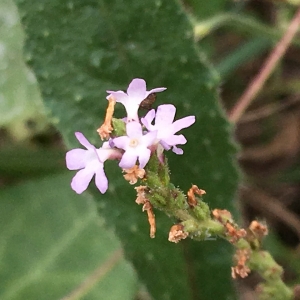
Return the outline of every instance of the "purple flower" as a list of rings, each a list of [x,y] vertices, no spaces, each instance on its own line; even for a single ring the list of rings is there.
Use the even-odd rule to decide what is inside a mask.
[[[124,169],[129,169],[135,165],[138,158],[139,162],[139,168],[143,169],[149,160],[151,152],[148,147],[152,145],[156,138],[156,130],[143,135],[141,123],[133,121],[126,124],[126,128],[127,136],[123,136],[119,137],[113,139],[114,145],[119,148],[124,149],[125,151],[119,164],[120,167]]]
[[[127,120],[131,121],[133,120],[138,121],[138,114],[137,114],[140,103],[152,93],[165,91],[167,89],[163,87],[153,89],[149,91],[146,90],[146,82],[142,79],[136,78],[131,81],[129,85],[126,93],[122,91],[106,91],[110,94],[107,99],[111,96],[113,96],[116,102],[119,102],[123,104],[126,110],[127,114]]]
[[[94,175],[95,175],[95,182],[97,187],[101,193],[105,193],[108,187],[108,181],[104,172],[104,162],[108,159],[121,158],[121,153],[117,150],[111,149],[108,142],[105,142],[101,148],[97,149],[86,139],[82,133],[76,131],[75,135],[80,144],[84,146],[88,150],[81,149],[79,148],[71,150],[66,153],[66,165],[69,170],[79,170],[73,178],[71,184],[72,189],[77,193],[80,194],[87,189],[88,186]]]
[[[181,145],[187,142],[186,138],[182,135],[176,135],[174,134],[184,128],[191,126],[195,121],[195,116],[189,116],[178,120],[173,123],[176,111],[175,105],[167,104],[158,106],[156,115],[154,109],[149,111],[145,117],[141,119],[141,121],[149,131],[157,131],[157,139],[166,150],[172,149],[173,152],[177,154],[183,154],[183,150],[175,146],[177,145]],[[151,124],[155,117],[155,125]]]

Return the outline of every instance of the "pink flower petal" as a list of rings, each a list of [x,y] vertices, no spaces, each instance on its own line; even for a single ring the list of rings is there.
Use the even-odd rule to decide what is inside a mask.
[[[148,95],[147,96],[152,93],[155,93],[164,91],[168,88],[162,87],[158,88],[155,88],[147,92]]]
[[[172,150],[175,154],[180,155],[184,154],[183,153],[183,150],[179,148],[178,148],[175,146],[173,146]]]
[[[186,128],[190,126],[194,123],[195,123],[195,116],[187,116],[189,117],[185,117],[176,121],[172,124],[174,132],[175,133],[179,131],[184,128]]]
[[[153,109],[149,111],[144,118],[141,118],[141,121],[144,126],[149,130],[151,129],[149,128],[153,128],[153,125],[151,124],[155,117],[155,110]]]
[[[120,136],[122,137],[118,137],[113,139],[113,144],[114,142],[115,147],[122,149],[126,149],[129,143],[130,139],[128,136]]]
[[[132,80],[128,87],[127,92],[128,96],[132,98],[141,99],[141,101],[147,97],[146,94],[146,84],[145,80],[138,78],[136,78]]]
[[[168,145],[173,146],[180,144],[181,145],[186,144],[187,140],[186,139],[183,135],[174,135],[169,137],[165,139],[164,138],[164,143],[165,141]]]
[[[129,169],[133,167],[136,164],[137,156],[136,154],[131,152],[132,151],[126,151],[123,155],[121,160],[119,164],[120,167],[124,169]]]
[[[80,194],[87,189],[88,186],[91,180],[94,175],[94,170],[91,168],[86,167],[86,168],[79,171],[77,173],[73,178],[71,184],[72,189],[78,194]]]
[[[108,188],[108,181],[103,169],[104,168],[100,168],[96,171],[95,176],[95,182],[97,187],[103,195],[107,190]]]
[[[140,138],[142,135],[142,127],[140,123],[135,121],[133,121],[126,124],[126,130],[128,137],[133,138]]]
[[[156,139],[157,135],[157,131],[151,131],[153,132],[148,132],[146,135],[142,136],[140,140],[141,140],[141,141],[144,146],[144,147],[148,147],[152,145],[153,145],[153,144]]]
[[[148,162],[150,158],[151,151],[148,149],[144,149],[143,152],[139,153],[139,158],[138,156],[139,164],[139,168],[143,169]]]
[[[95,147],[91,144],[89,142],[81,132],[75,132],[75,135],[80,144],[87,148],[88,149],[94,149]]]
[[[155,127],[158,128],[162,128],[165,126],[171,126],[175,116],[176,110],[175,106],[170,104],[165,104],[167,105],[162,105],[158,106],[155,121]]]
[[[76,170],[84,168],[86,164],[85,158],[86,156],[86,151],[88,150],[80,149],[75,149],[68,151],[66,154],[66,165],[69,170]]]
[[[117,92],[111,91],[106,91],[110,94],[105,98],[108,99],[109,99],[110,96],[113,96],[114,100],[117,102],[124,104],[128,100],[128,96],[125,92],[121,91],[115,91]]]

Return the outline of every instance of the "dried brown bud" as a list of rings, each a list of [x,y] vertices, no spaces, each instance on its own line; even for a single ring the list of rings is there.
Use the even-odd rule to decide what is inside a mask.
[[[172,226],[169,233],[169,238],[167,239],[171,242],[178,243],[179,241],[188,237],[188,232],[185,232],[184,230],[184,226],[181,224],[177,224]]]
[[[247,234],[246,230],[237,228],[232,224],[227,221],[226,225],[225,223],[225,227],[227,230],[226,235],[230,237],[231,237],[229,241],[232,243],[236,243],[240,238],[244,238]]]
[[[145,170],[143,169],[138,169],[140,168],[136,165],[129,169],[123,169],[123,173],[124,171],[126,174],[122,176],[126,179],[125,180],[129,181],[130,184],[135,184],[137,182],[138,178],[142,178],[141,179],[145,176]]]
[[[268,230],[267,226],[262,224],[255,220],[254,221],[253,220],[249,226],[249,229],[255,236],[257,238],[260,240],[265,236],[268,234]]]
[[[143,109],[150,110],[152,109],[152,104],[155,102],[156,98],[156,94],[154,93],[149,94],[142,102],[141,102],[139,107]]]
[[[190,207],[195,207],[197,204],[197,198],[196,200],[195,194],[201,196],[207,193],[203,190],[198,188],[197,185],[192,185],[192,187],[188,190],[187,195],[188,203]]]
[[[153,208],[150,202],[147,200],[143,206],[143,211],[146,211],[148,216],[148,220],[150,227],[150,237],[153,238],[155,237],[156,228],[155,215],[153,211]]]
[[[250,256],[250,250],[246,249],[237,249],[236,253],[234,257],[234,258],[237,263],[237,265],[236,266],[231,268],[232,274],[232,278],[237,278],[237,276],[244,278],[248,276],[248,275],[251,271],[247,265],[246,264]]]
[[[137,186],[139,187],[135,187],[135,189],[137,192],[137,197],[135,202],[138,204],[146,204],[144,203],[149,200],[146,198],[145,191],[148,188],[145,186]]]
[[[116,102],[114,98],[111,95],[110,98],[108,100],[108,106],[107,108],[104,122],[97,130],[101,138],[101,140],[108,139],[110,136],[110,134],[113,130],[112,123],[112,119],[114,111],[114,107]]]
[[[137,186],[139,187],[135,187],[135,189],[137,192],[137,197],[135,202],[138,204],[143,204],[142,212],[146,211],[148,216],[148,220],[150,227],[150,237],[153,238],[155,237],[156,228],[155,215],[153,211],[153,207],[149,200],[146,197],[145,190],[146,192],[147,187],[145,186]]]
[[[247,234],[246,230],[242,229],[239,228],[234,222],[232,218],[232,216],[230,212],[226,210],[224,210],[216,209],[212,211],[212,213],[215,219],[221,223],[225,227],[227,236],[231,238],[228,240],[232,243],[236,243],[240,238],[244,238]]]
[[[230,212],[226,210],[214,209],[212,212],[213,215],[215,219],[224,225],[228,222],[227,221],[231,222],[231,223],[233,222],[231,213]]]

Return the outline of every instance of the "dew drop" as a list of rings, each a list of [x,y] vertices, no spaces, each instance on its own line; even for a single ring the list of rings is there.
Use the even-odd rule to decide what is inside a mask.
[[[104,54],[102,50],[99,50],[92,52],[90,56],[90,61],[91,65],[98,68],[99,67],[100,67],[102,59],[103,59]]]
[[[161,7],[162,3],[162,1],[159,0],[155,1],[156,8],[157,6],[158,8]]]
[[[211,140],[206,138],[204,138],[203,141],[202,141],[205,146],[210,146],[211,144]]]
[[[181,55],[180,58],[179,57],[181,63],[185,64],[188,60],[187,56],[183,55]]]
[[[169,300],[170,299],[170,295],[168,293],[164,293],[162,296],[163,299],[165,300]]]
[[[84,97],[80,94],[75,94],[74,98],[76,102],[80,102],[83,98]]]
[[[222,174],[219,172],[215,172],[213,175],[213,179],[217,181],[218,181],[222,179]]]
[[[46,37],[48,37],[50,33],[48,30],[44,30],[43,32],[43,36]]]
[[[136,224],[131,224],[129,229],[131,229],[129,230],[133,233],[136,233],[138,230],[138,228]]]
[[[152,253],[148,253],[146,254],[146,258],[148,261],[152,261],[154,259],[154,255]]]
[[[40,12],[43,11],[45,9],[44,4],[39,4],[37,8],[39,12],[40,10]]]
[[[68,2],[67,5],[68,9],[73,10],[74,7],[74,3],[72,2]]]
[[[131,43],[127,43],[127,48],[130,50],[134,50],[138,47],[137,46],[135,43],[129,42]]]
[[[26,53],[24,57],[25,61],[28,62],[32,61],[32,57],[33,58],[31,53]]]

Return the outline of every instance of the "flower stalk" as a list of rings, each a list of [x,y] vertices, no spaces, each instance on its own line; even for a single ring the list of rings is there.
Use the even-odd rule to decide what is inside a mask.
[[[246,278],[252,270],[258,272],[264,281],[257,288],[260,299],[288,300],[293,298],[293,292],[282,280],[283,269],[275,261],[269,252],[262,250],[261,246],[263,238],[268,233],[267,226],[254,220],[247,229],[240,228],[229,211],[218,209],[211,210],[207,203],[203,202],[203,196],[207,193],[193,184],[186,195],[170,181],[170,173],[167,159],[164,155],[164,151],[172,150],[176,155],[183,155],[183,150],[177,145],[184,145],[188,140],[181,134],[176,134],[182,129],[191,126],[195,121],[195,116],[190,116],[174,121],[176,110],[175,106],[171,104],[160,105],[155,112],[153,108],[143,118],[139,119],[138,112],[140,105],[150,108],[155,98],[152,93],[163,92],[166,88],[161,87],[147,91],[145,80],[137,78],[130,83],[126,93],[122,91],[109,91],[107,112],[103,125],[97,130],[102,140],[108,140],[99,148],[94,147],[79,131],[75,134],[79,143],[87,149],[71,149],[66,155],[66,163],[69,170],[78,170],[71,183],[72,189],[79,194],[86,190],[94,175],[96,186],[102,194],[108,190],[108,182],[104,170],[104,164],[107,159],[119,160],[119,165],[124,173],[123,177],[132,185],[140,182],[139,186],[135,187],[137,194],[136,203],[142,205],[142,211],[146,211],[150,228],[150,237],[154,239],[156,231],[155,208],[163,211],[169,216],[176,218],[177,223],[170,228],[168,241],[177,243],[188,237],[199,241],[212,240],[219,237],[231,243],[236,249],[234,257],[235,265],[231,268],[232,278]],[[117,102],[124,105],[128,116],[122,120],[113,118],[114,107]]]
[[[171,227],[169,235],[169,241],[177,243],[182,240],[188,237],[200,241],[208,240],[212,237],[219,237],[229,242],[235,247],[236,251],[234,258],[236,264],[232,269],[232,278],[238,278],[239,277],[244,278],[248,276],[250,272],[256,271],[262,278],[264,282],[258,285],[256,289],[261,300],[268,299],[279,299],[283,300],[293,299],[293,291],[282,280],[283,268],[278,265],[269,252],[262,250],[261,246],[263,237],[268,233],[266,226],[254,220],[248,228],[244,229],[239,227],[234,221],[230,213],[226,210],[222,210],[216,209],[211,212],[209,206],[201,199],[206,192],[193,185],[186,195],[170,182],[169,172],[167,162],[161,164],[157,158],[153,155],[145,169],[147,175],[142,179],[143,187],[143,195],[141,195],[141,190],[137,186],[138,198],[142,197],[149,200],[155,209],[163,210],[167,215],[175,217],[179,222]],[[200,192],[195,195],[195,190]]]

